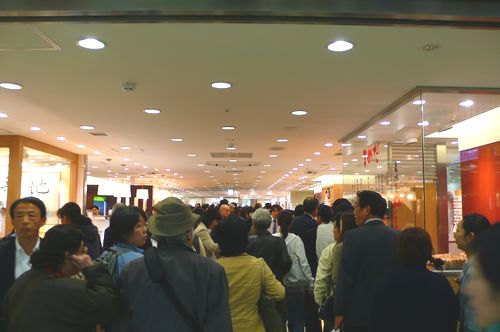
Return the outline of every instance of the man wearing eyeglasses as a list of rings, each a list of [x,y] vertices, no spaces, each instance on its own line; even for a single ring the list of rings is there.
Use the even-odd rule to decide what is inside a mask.
[[[2,304],[6,293],[9,288],[17,278],[30,269],[30,257],[33,252],[39,248],[40,240],[39,231],[46,221],[46,209],[45,205],[40,199],[33,197],[26,197],[14,201],[10,208],[10,216],[14,227],[15,233],[5,238],[0,241],[0,304]],[[3,319],[2,306],[0,306],[0,331],[4,328]]]

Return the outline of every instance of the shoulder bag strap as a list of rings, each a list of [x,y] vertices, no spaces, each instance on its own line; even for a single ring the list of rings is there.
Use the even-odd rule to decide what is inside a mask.
[[[177,296],[175,292],[165,278],[163,269],[156,248],[153,247],[146,250],[144,257],[146,268],[153,282],[160,284],[164,293],[168,299],[172,301],[175,307],[192,330],[198,332],[204,332],[198,321],[191,314]]]

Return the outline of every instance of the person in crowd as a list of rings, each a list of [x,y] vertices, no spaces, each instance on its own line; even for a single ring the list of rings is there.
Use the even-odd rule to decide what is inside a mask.
[[[113,281],[103,266],[99,264],[92,266],[92,259],[86,254],[81,231],[72,225],[56,225],[47,232],[40,244],[40,249],[32,254],[30,260],[33,267],[16,280],[8,292],[4,302],[7,332],[46,332],[61,331],[90,332],[96,330],[96,325],[110,322],[118,315],[122,307],[119,294],[113,287]],[[79,280],[70,277],[80,272],[84,273],[85,280]]]
[[[143,246],[139,246],[139,248],[145,250],[153,246],[152,241],[152,234],[147,229],[147,238],[145,243]],[[147,220],[148,218],[146,212],[142,209],[138,207],[134,206],[132,208],[139,213],[143,220],[145,220],[146,224],[146,230],[147,228]]]
[[[287,250],[292,262],[292,266],[288,273],[284,276],[283,281],[286,292],[286,301],[288,312],[287,317],[288,332],[304,332],[304,325],[305,321],[304,312],[304,294],[307,289],[312,289],[314,281],[310,269],[305,253],[304,246],[301,239],[296,235],[289,232],[293,219],[292,214],[288,211],[281,211],[278,215],[278,224],[280,227],[280,232],[273,235],[283,238],[285,241]]]
[[[318,258],[326,247],[334,242],[333,233],[333,222],[332,224],[333,217],[333,213],[332,208],[326,205],[322,204],[318,207],[317,220],[319,224],[317,228],[316,243],[316,254]]]
[[[202,214],[199,220],[199,223],[195,229],[194,233],[201,241],[205,251],[206,257],[210,258],[214,260],[220,256],[220,252],[219,245],[213,241],[210,235],[211,231],[216,227],[221,219],[221,215],[219,213],[216,208],[210,207],[206,212]]]
[[[372,304],[373,332],[397,332],[401,331],[416,332],[424,331],[429,332],[456,332],[457,318],[457,307],[456,298],[450,284],[446,278],[427,269],[427,262],[432,259],[432,243],[429,234],[423,229],[413,227],[402,230],[397,242],[396,258],[398,267],[381,275],[374,289],[374,295]]]
[[[315,277],[317,268],[318,260],[316,253],[316,243],[317,223],[315,219],[317,214],[319,203],[317,199],[313,197],[308,197],[303,201],[304,213],[302,216],[295,217],[289,232],[299,235],[304,244],[306,255],[313,277]],[[315,302],[312,293],[306,292],[304,297],[305,305],[305,312],[306,330],[309,332],[317,332],[321,331],[321,324],[318,315],[318,306]]]
[[[100,210],[99,206],[95,205],[94,204],[91,208],[92,216],[95,217],[101,216]]]
[[[317,272],[314,289],[314,294],[315,300],[318,305],[321,305],[327,296],[335,296],[336,283],[338,279],[338,275],[343,245],[344,234],[349,231],[357,227],[355,218],[353,213],[347,209],[343,214],[337,213],[334,222],[334,226],[332,231],[335,242],[329,245],[322,253],[320,257]],[[325,326],[331,330],[334,322],[325,321]]]
[[[267,202],[266,204],[265,202],[264,208],[270,211],[272,206],[273,205],[269,202]]]
[[[203,203],[205,204],[201,204],[203,205],[201,206],[204,211],[205,211],[211,206],[207,203]]]
[[[290,270],[292,262],[288,253],[286,243],[282,238],[273,236],[267,231],[271,223],[272,217],[268,210],[264,209],[258,209],[253,216],[252,223],[253,221],[254,234],[248,236],[248,241],[247,252],[248,254],[258,258],[263,258],[274,274],[279,281],[282,281],[285,274]]]
[[[272,218],[272,220],[270,226],[268,227],[268,231],[270,234],[274,234],[280,231],[279,228],[279,224],[278,226],[277,220],[278,214],[284,209],[278,204],[276,204],[272,206],[270,210]]]
[[[149,229],[158,242],[158,249],[151,248],[145,253],[156,252],[161,270],[166,271],[161,282],[153,281],[144,258],[138,259],[132,262],[126,267],[121,276],[121,282],[126,300],[130,309],[128,319],[119,323],[117,327],[113,326],[113,331],[135,331],[198,332],[191,326],[195,324],[203,327],[204,332],[232,332],[227,279],[223,268],[218,264],[198,254],[192,250],[193,227],[199,216],[193,214],[188,206],[177,198],[170,197],[155,204],[157,215],[150,217],[148,221]],[[177,302],[171,295],[167,296],[163,284],[169,284],[179,302]],[[185,313],[197,321],[188,322],[179,309],[180,304],[185,309]]]
[[[239,214],[241,219],[244,221],[247,228],[248,232],[250,232],[252,225],[252,220],[249,214],[250,208],[251,207],[242,207]]]
[[[296,217],[303,216],[304,212],[304,206],[302,204],[298,204],[295,208],[293,213],[294,217]]]
[[[500,229],[500,222],[499,221],[481,234],[475,244],[472,270],[473,270],[471,279],[465,288],[465,292],[470,298],[470,304],[475,314],[475,318],[478,325],[486,330],[484,332],[500,332]]]
[[[200,207],[196,207],[192,209],[192,211],[193,213],[201,216],[205,211],[206,210],[204,210]]]
[[[114,244],[111,238],[110,233],[110,227],[107,227],[104,232],[103,241],[103,250],[107,250]],[[126,204],[119,202],[115,204],[114,204],[112,208],[109,212],[110,216],[112,215],[113,211],[114,211],[121,207],[125,207],[127,205]]]
[[[262,208],[262,204],[260,203],[256,203],[254,207],[255,211],[256,210],[260,208]]]
[[[460,329],[461,332],[480,332],[483,330],[476,324],[475,316],[469,302],[469,298],[464,291],[471,278],[471,270],[472,262],[469,258],[471,257],[473,245],[478,237],[482,232],[490,227],[490,223],[487,218],[479,214],[470,214],[463,217],[463,220],[458,223],[454,235],[455,240],[458,248],[464,251],[468,259],[464,266],[461,276],[458,279],[460,285],[459,296],[460,309],[459,313]]]
[[[357,193],[356,202],[354,208],[356,223],[359,227],[346,233],[343,239],[343,245],[338,280],[336,284],[335,307],[335,330],[343,326],[346,332],[369,331],[374,328],[371,313],[371,304],[373,300],[373,292],[376,281],[382,274],[394,266],[395,262],[396,243],[398,232],[384,225],[383,220],[387,206],[387,202],[378,192],[364,190]]]
[[[146,221],[137,208],[126,206],[115,209],[110,220],[110,235],[113,244],[110,249],[102,254],[102,257],[107,257],[110,250],[116,254],[116,261],[112,273],[114,280],[118,281],[119,277],[125,266],[134,260],[143,257],[145,251],[139,248],[144,246],[147,240]]]
[[[219,212],[222,218],[223,219],[228,218],[231,213],[231,209],[229,205],[228,204],[224,204],[219,207]]]
[[[57,215],[61,222],[61,224],[72,224],[82,232],[84,244],[88,249],[88,254],[94,261],[102,252],[102,246],[98,230],[96,226],[92,224],[92,220],[86,216],[82,215],[80,206],[74,202],[68,202],[61,207],[57,212]]]
[[[33,197],[25,197],[14,201],[10,207],[9,213],[14,227],[14,233],[0,241],[0,260],[2,267],[0,270],[0,332],[5,324],[2,324],[3,317],[2,310],[2,305],[6,292],[18,277],[22,274],[30,269],[30,257],[34,251],[38,249],[40,245],[39,229],[46,223],[46,209],[45,205],[40,199]]]
[[[229,300],[231,311],[232,327],[234,332],[265,332],[264,325],[259,313],[258,303],[261,296],[272,301],[278,301],[284,299],[285,295],[285,290],[283,286],[277,279],[269,267],[262,258],[257,258],[246,253],[248,241],[248,237],[245,226],[237,216],[233,216],[222,220],[218,227],[218,238],[222,257],[217,262],[223,267],[227,277],[229,288]]]

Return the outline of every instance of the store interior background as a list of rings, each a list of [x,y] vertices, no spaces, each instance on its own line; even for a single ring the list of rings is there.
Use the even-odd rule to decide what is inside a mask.
[[[21,83],[23,90],[0,89],[0,130],[2,137],[21,136],[70,153],[70,159],[26,146],[13,155],[13,147],[0,143],[0,205],[7,206],[16,195],[39,195],[49,206],[48,227],[58,222],[54,211],[72,198],[87,209],[93,204],[101,205],[105,213],[118,201],[138,205],[150,211],[154,203],[172,194],[190,203],[217,203],[222,196],[244,205],[269,202],[292,208],[311,194],[330,205],[338,197],[353,198],[359,189],[379,190],[390,202],[388,223],[399,229],[411,223],[428,229],[436,252],[454,252],[453,225],[466,213],[481,212],[492,221],[500,221],[500,30],[430,27],[215,23],[0,23],[0,81]],[[77,47],[77,40],[91,36],[106,42],[105,49],[93,51]],[[332,53],[326,47],[337,38],[352,41],[355,48],[345,53]],[[231,89],[219,90],[209,86],[216,81],[232,82]],[[0,233],[12,230],[7,215],[0,226]],[[307,110],[307,116],[292,116],[294,110]],[[160,109],[160,115],[145,114],[145,109]],[[123,88],[125,81],[136,85],[132,92]],[[11,184],[9,174],[17,174],[20,180]],[[235,130],[222,130],[222,126],[234,126]],[[92,125],[92,130],[79,129],[84,125]],[[96,221],[105,226],[105,217]],[[70,168],[76,175],[70,181]]]

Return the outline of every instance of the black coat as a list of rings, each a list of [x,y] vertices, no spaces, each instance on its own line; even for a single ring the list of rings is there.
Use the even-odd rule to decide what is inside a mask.
[[[300,216],[295,217],[290,229],[290,232],[295,234],[299,236],[304,244],[304,247],[306,255],[313,277],[315,277],[318,264],[318,258],[316,252],[317,225],[317,223],[309,214],[305,214]]]
[[[84,245],[88,248],[88,253],[90,257],[94,260],[102,254],[103,250],[99,233],[97,227],[93,224],[89,218],[82,215],[80,219],[77,223],[72,223],[72,225],[78,228],[82,232]]]
[[[0,241],[0,306],[0,331],[5,331],[4,327],[3,316],[3,304],[4,298],[7,292],[10,287],[14,282],[15,278],[15,253],[16,249],[14,236],[10,236],[5,238]]]
[[[255,257],[264,259],[278,280],[282,281],[285,274],[290,270],[292,263],[288,253],[285,241],[280,237],[273,236],[268,231],[264,231],[248,237],[247,253]]]
[[[350,327],[369,329],[373,327],[372,314],[372,305],[374,288],[378,278],[385,272],[394,267],[396,244],[398,233],[394,230],[384,225],[382,220],[376,219],[344,234],[343,247],[340,264],[338,280],[336,286],[335,313],[344,317],[344,322],[346,329]]]
[[[384,273],[376,284],[373,303],[373,310],[374,332],[418,332],[422,331],[431,332],[456,332],[457,316],[458,311],[456,297],[447,279],[440,275],[422,268],[400,268]]]

